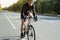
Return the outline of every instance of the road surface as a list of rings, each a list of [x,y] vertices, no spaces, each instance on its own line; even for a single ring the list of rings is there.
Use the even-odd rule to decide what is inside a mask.
[[[46,16],[41,15],[37,15],[38,17],[38,21],[36,22],[32,22],[33,25],[35,29],[36,35],[36,40],[60,40],[60,18],[56,17]],[[21,24],[20,13],[10,12],[6,11],[2,11],[1,13],[0,11],[0,40],[16,40],[20,38],[20,26]]]

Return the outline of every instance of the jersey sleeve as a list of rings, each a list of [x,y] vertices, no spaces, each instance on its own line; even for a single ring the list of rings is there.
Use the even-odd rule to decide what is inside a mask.
[[[22,7],[21,14],[21,18],[23,18],[24,14],[23,16],[24,12],[24,4]]]
[[[35,9],[35,5],[33,5],[33,15],[35,18],[35,12],[36,14]]]

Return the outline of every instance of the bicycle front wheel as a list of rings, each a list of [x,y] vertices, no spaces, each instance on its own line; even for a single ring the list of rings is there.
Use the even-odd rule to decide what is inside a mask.
[[[29,25],[28,30],[29,30],[27,36],[28,40],[36,40],[36,36],[34,28],[32,25]]]

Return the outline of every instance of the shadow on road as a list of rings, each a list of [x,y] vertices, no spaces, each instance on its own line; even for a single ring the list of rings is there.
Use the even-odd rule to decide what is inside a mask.
[[[0,37],[0,40],[21,40],[20,37],[21,36],[7,36],[3,37]]]

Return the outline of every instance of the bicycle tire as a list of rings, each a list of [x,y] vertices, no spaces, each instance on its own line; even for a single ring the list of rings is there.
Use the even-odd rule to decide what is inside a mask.
[[[27,39],[29,40],[29,35],[30,37],[29,33],[30,27],[33,31],[34,40],[36,40],[36,36],[34,27],[31,25],[29,25],[28,28]]]

